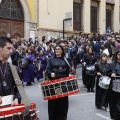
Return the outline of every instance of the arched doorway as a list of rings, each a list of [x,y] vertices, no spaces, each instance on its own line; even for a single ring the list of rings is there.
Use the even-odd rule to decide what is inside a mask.
[[[24,37],[24,16],[22,7],[19,1],[20,0],[2,0],[1,4],[0,5],[0,36],[6,36],[7,33],[10,33],[12,37]]]

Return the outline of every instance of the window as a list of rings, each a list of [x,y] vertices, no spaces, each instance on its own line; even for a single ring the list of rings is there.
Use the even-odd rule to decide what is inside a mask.
[[[97,7],[95,7],[91,6],[91,32],[97,32]]]
[[[82,28],[81,23],[82,25],[82,14],[81,16],[82,12],[82,8],[81,4],[77,3],[74,3],[73,6],[73,23],[74,21],[73,29],[77,31],[81,31],[81,26]]]
[[[22,7],[19,1],[20,0],[2,0],[2,1],[0,5],[0,17],[8,18],[17,19],[24,19],[24,17]]]

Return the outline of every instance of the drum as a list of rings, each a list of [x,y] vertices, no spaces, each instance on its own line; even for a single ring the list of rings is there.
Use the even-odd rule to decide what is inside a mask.
[[[110,78],[107,76],[103,76],[99,78],[99,86],[104,89],[109,89],[109,85],[110,85],[111,78]]]
[[[12,107],[10,106],[6,106],[2,107],[4,106],[0,107],[0,120],[39,120],[37,115],[36,108],[36,104],[32,103],[31,102],[29,113],[28,115],[23,115],[22,113],[25,109],[25,105],[23,104],[16,105]]]
[[[86,67],[86,74],[89,75],[95,75],[96,73],[95,66],[93,65]]]
[[[50,81],[45,81],[41,83],[42,93],[43,91],[44,100],[50,100],[59,98],[75,94],[80,92],[80,90],[78,88],[77,78],[74,74],[74,76],[66,77],[63,78]]]
[[[117,79],[113,80],[112,86],[112,90],[116,92],[120,93],[120,77],[119,79],[115,78]]]

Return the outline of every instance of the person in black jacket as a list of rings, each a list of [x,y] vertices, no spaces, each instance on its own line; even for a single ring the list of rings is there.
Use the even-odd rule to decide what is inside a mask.
[[[57,45],[55,48],[55,53],[54,57],[51,57],[48,61],[46,70],[46,74],[50,80],[53,80],[65,77],[68,77],[70,75],[71,71],[71,69],[67,63],[64,59],[65,54],[64,51],[63,47],[61,45]],[[67,97],[57,98],[59,99],[48,100],[48,106],[49,120],[67,120],[68,106],[69,102],[68,104],[68,95]]]
[[[112,71],[112,76],[111,74],[112,79],[109,93],[110,93],[109,99],[110,111],[110,117],[115,120],[120,120],[120,88],[119,90],[120,86],[120,49],[119,49],[115,52],[114,61],[111,65]],[[113,85],[113,84],[115,81],[116,83]],[[117,79],[117,83],[116,81]]]
[[[10,67],[9,62],[8,64],[7,60],[10,56],[12,52],[12,46],[13,48],[12,42],[9,38],[1,37],[0,40],[0,106],[2,106],[3,102],[5,106],[6,102],[7,101],[2,101],[2,98],[6,96],[7,97],[11,96],[12,97],[13,95],[13,103],[12,101],[11,105],[16,105],[21,101],[18,101],[22,99],[21,98],[15,83]]]
[[[111,72],[111,68],[109,63],[107,63],[108,56],[104,53],[102,53],[100,57],[100,59],[99,63],[95,65],[95,66],[97,73],[96,88],[95,100],[95,104],[98,109],[100,109],[104,107],[105,110],[108,111],[108,94],[109,96],[108,91],[109,93],[108,89],[104,89],[99,86],[99,78],[103,76],[107,76],[110,77]]]
[[[94,66],[96,62],[96,57],[93,51],[92,47],[91,46],[88,50],[88,53],[84,56],[83,60],[83,64],[86,70],[87,70],[87,67]],[[86,74],[86,77],[87,81],[86,82],[87,92],[91,92],[89,91],[94,92],[95,80],[95,71],[94,74]]]

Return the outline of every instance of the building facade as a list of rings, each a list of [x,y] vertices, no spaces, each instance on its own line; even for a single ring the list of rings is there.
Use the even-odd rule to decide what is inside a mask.
[[[102,34],[106,32],[106,27],[111,27],[112,31],[116,32],[120,32],[120,0],[0,0],[0,35],[1,35],[5,36],[8,32],[9,34],[10,32],[11,36],[18,36],[27,38],[31,37],[35,38],[34,37],[38,36],[40,38],[43,36],[47,36],[48,40],[51,37],[63,37],[63,22],[64,20],[65,37],[70,36],[73,34],[77,34],[81,31],[85,33],[92,33],[94,32]],[[72,20],[70,19],[67,18],[72,18]]]

